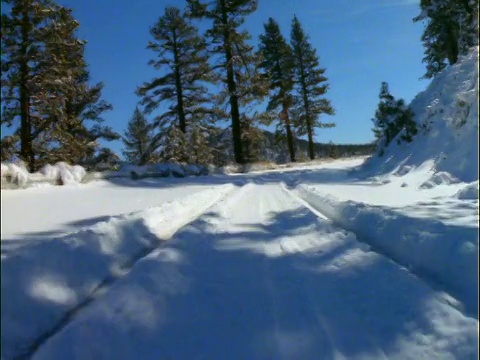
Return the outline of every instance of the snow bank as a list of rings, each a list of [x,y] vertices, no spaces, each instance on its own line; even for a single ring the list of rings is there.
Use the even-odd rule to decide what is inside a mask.
[[[2,163],[1,174],[2,182],[2,186],[17,187],[21,187],[21,188],[39,183],[50,183],[59,185],[74,184],[80,183],[85,179],[87,172],[83,167],[78,165],[72,166],[64,162],[60,162],[54,165],[46,164],[38,173],[29,173],[23,164],[5,163],[7,164]]]
[[[479,181],[476,181],[469,184],[455,194],[455,197],[462,200],[478,200],[479,198]]]
[[[478,57],[478,45],[466,55],[462,56],[456,64],[447,67],[433,79],[430,85],[411,102],[410,107],[414,113],[419,131],[412,143],[403,143],[399,145],[393,140],[382,157],[374,156],[365,163],[364,170],[373,175],[389,173],[393,172],[401,166],[409,166],[396,175],[402,175],[402,171],[408,171],[412,167],[417,167],[427,161],[433,160],[433,167],[434,173],[448,173],[453,177],[465,182],[470,182],[478,180]],[[435,177],[428,186],[438,184],[439,178]]]
[[[440,283],[444,286],[463,303],[469,312],[476,313],[478,301],[478,229],[471,227],[448,226],[438,221],[433,221],[429,219],[419,219],[406,216],[389,209],[377,206],[368,206],[364,204],[350,201],[341,201],[331,196],[318,193],[311,186],[301,185],[297,188],[299,195],[313,207],[346,229],[356,233],[360,239],[379,249],[397,262],[431,278]]]
[[[223,196],[235,187],[228,184],[191,195],[177,201],[129,215],[113,217],[106,221],[76,233],[22,248],[14,255],[2,260],[1,283],[1,345],[1,358],[13,358],[25,353],[36,339],[57,324],[68,312],[86,301],[99,286],[112,280],[150,249],[158,246],[159,241],[168,239],[181,227],[198,217]]]

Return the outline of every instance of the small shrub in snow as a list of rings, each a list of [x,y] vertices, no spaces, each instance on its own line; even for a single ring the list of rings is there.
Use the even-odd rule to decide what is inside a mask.
[[[46,179],[52,181],[57,185],[62,185],[79,183],[83,181],[87,174],[86,170],[81,166],[78,165],[72,166],[64,162],[60,162],[54,165],[47,164],[40,169],[39,173],[43,174]]]
[[[78,165],[74,165],[71,170],[71,172],[76,182],[80,183],[85,177],[87,172],[86,171],[83,167]]]
[[[7,165],[7,171],[5,171],[5,178],[7,182],[14,184],[20,187],[21,187],[25,186],[28,181],[29,177],[29,173],[28,172],[24,166],[21,166],[24,164],[15,164],[11,163]]]

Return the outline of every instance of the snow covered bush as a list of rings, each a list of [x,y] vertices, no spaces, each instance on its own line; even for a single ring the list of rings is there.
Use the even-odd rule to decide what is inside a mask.
[[[55,182],[55,184],[60,185],[73,184],[82,182],[86,175],[86,171],[83,167],[78,165],[72,166],[64,162],[60,162],[52,166],[53,165],[48,164],[40,169],[39,173],[43,174],[47,180]]]
[[[2,162],[2,167],[1,171],[2,181],[4,178],[6,182],[13,184],[20,187],[24,187],[28,182],[29,174],[24,165],[20,163],[18,164],[8,163],[10,164],[3,164]]]
[[[58,185],[73,184],[81,183],[85,178],[87,174],[86,170],[81,166],[77,165],[73,166],[63,162],[60,162],[54,165],[45,165],[37,173],[29,173],[26,168],[22,163],[2,163],[1,171],[2,187],[15,188],[22,188],[32,184],[45,183],[50,183]]]

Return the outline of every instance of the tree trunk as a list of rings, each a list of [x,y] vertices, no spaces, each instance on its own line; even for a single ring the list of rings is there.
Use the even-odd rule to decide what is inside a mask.
[[[453,30],[449,27],[448,31],[448,35],[447,48],[449,64],[451,65],[456,63],[458,59],[458,54],[459,52],[457,40]]]
[[[295,153],[293,141],[293,136],[288,112],[288,108],[286,104],[284,103],[283,105],[282,114],[285,122],[287,135],[287,141],[290,157],[291,162],[296,162],[295,155]]]
[[[29,93],[27,85],[28,75],[29,72],[27,56],[28,43],[29,23],[28,13],[23,11],[22,18],[22,26],[21,30],[22,38],[21,50],[22,54],[22,62],[20,68],[20,73],[21,81],[19,90],[20,102],[20,120],[21,124],[20,129],[20,139],[21,143],[20,156],[22,160],[26,163],[30,171],[33,172],[35,166],[31,135],[32,129],[31,124],[29,102]]]
[[[308,143],[309,141],[309,156],[311,160],[314,160],[315,158],[314,146],[313,137],[313,133],[312,128],[309,121],[307,121]]]
[[[445,19],[446,35],[446,40],[444,45],[446,49],[447,53],[447,57],[450,65],[455,64],[458,59],[459,51],[457,39],[458,35],[455,31],[454,27],[449,19]]]
[[[313,128],[311,123],[310,114],[310,106],[308,96],[308,92],[306,86],[306,78],[303,60],[303,58],[300,63],[300,82],[302,89],[302,93],[304,106],[306,126],[307,127],[309,155],[310,159],[313,160],[315,159],[314,145],[313,140]]]
[[[229,33],[225,0],[221,0],[222,18],[222,22],[224,26],[224,30],[223,35],[224,39],[227,73],[227,82],[230,100],[232,123],[232,134],[234,153],[235,161],[240,164],[244,164],[244,160],[242,148],[240,118],[238,98],[232,59],[232,51]]]
[[[303,90],[303,94],[305,110],[305,118],[307,130],[308,138],[308,140],[309,156],[311,160],[315,159],[314,145],[313,138],[313,128],[311,123],[310,114],[310,108],[309,104],[307,91],[304,85],[302,83]]]
[[[177,110],[179,118],[179,127],[182,133],[186,134],[186,118],[184,110],[183,97],[183,92],[181,78],[179,63],[178,51],[176,33],[173,29],[173,47],[175,67],[175,81],[177,96]]]

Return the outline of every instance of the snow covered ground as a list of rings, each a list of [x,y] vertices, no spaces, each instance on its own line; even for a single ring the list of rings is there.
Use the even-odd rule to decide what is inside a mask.
[[[474,151],[478,149],[478,92],[478,47],[456,65],[446,68],[413,103],[418,125],[429,121],[428,128],[407,146],[392,145],[381,158],[342,160],[245,174],[135,180],[116,178],[77,185],[2,191],[1,359],[27,358],[42,359],[470,359],[478,358],[478,168]]]
[[[269,358],[303,359],[316,358],[474,358],[477,353],[478,320],[466,310],[463,300],[448,286],[438,287],[436,282],[410,271],[408,264],[392,260],[383,249],[371,248],[361,236],[345,229],[335,217],[317,206],[323,191],[339,196],[341,187],[353,188],[341,198],[360,201],[363,192],[386,187],[391,197],[402,188],[393,184],[375,185],[355,176],[363,160],[353,159],[296,168],[230,176],[224,175],[177,179],[160,179],[96,181],[89,184],[2,191],[2,214],[16,210],[17,221],[2,219],[2,358],[7,359],[25,355],[38,359],[236,358],[240,359]],[[389,204],[393,210],[414,206],[416,202],[403,200]],[[449,200],[464,185],[456,184],[443,190]],[[339,206],[340,200],[332,202],[325,196],[325,203]],[[433,198],[443,191],[431,189]],[[422,260],[427,264],[434,261],[425,256]],[[430,216],[432,224],[441,219]],[[10,238],[4,238],[5,226]],[[385,227],[390,219],[384,216]]]

